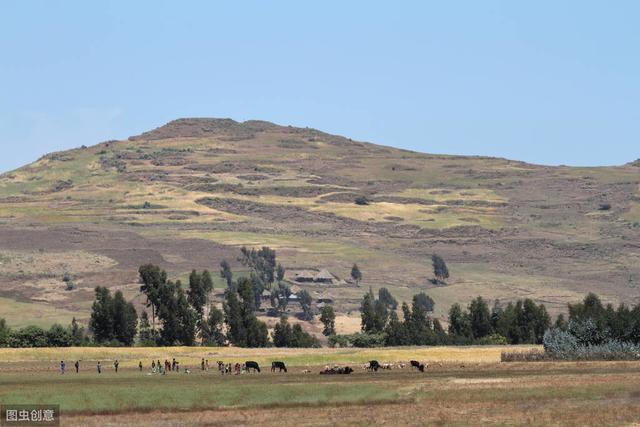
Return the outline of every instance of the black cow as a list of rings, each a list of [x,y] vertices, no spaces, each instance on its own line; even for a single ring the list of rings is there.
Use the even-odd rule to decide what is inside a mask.
[[[355,371],[351,368],[347,366],[348,367],[342,368],[341,368],[339,373],[344,374],[350,374]]]
[[[368,365],[367,370],[375,371],[376,372],[380,369],[380,365],[378,361],[376,360],[371,360]]]
[[[275,372],[276,369],[279,369],[279,372],[285,371],[283,372],[287,373],[287,369],[285,363],[280,361],[274,361],[273,363],[272,361],[272,366],[271,371],[274,372]]]
[[[253,369],[255,373],[256,370],[259,374],[261,372],[258,363],[254,361],[248,361],[244,363],[248,373],[251,369]]]
[[[413,360],[410,362],[412,368],[417,368],[420,372],[424,372],[425,366],[425,365],[417,361]]]

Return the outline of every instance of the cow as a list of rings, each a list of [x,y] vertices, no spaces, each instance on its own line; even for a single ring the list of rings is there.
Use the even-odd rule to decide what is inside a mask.
[[[409,362],[412,368],[417,368],[420,372],[424,372],[426,365],[417,361],[413,360]]]
[[[273,361],[272,364],[271,371],[274,372],[275,372],[276,369],[279,369],[279,372],[285,371],[283,372],[287,373],[287,369],[285,363],[280,361]]]
[[[377,372],[379,368],[380,370],[380,365],[378,361],[376,360],[372,360],[368,363],[367,370]]]
[[[392,369],[394,365],[390,363],[383,363],[380,367],[382,368],[380,369],[390,370]]]
[[[259,373],[261,372],[260,368],[257,362],[253,361],[249,361],[245,362],[245,365],[247,372],[251,372],[249,371],[252,370],[255,372],[257,371]]]

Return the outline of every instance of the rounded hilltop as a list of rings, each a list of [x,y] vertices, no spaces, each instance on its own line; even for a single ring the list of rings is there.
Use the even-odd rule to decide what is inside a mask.
[[[176,138],[203,137],[221,135],[241,139],[252,138],[255,133],[268,132],[275,132],[298,133],[302,132],[318,134],[323,133],[316,130],[308,128],[298,128],[290,126],[282,126],[267,121],[257,120],[248,120],[243,122],[239,122],[229,118],[180,118],[169,122],[155,129],[148,131],[136,136],[129,137],[130,141],[153,140]]]

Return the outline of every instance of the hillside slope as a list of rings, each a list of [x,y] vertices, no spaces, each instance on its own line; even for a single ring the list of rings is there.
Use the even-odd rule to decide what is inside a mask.
[[[435,300],[440,317],[452,302],[465,302],[477,295],[504,300],[532,296],[556,312],[593,290],[611,302],[636,302],[640,277],[640,165],[600,168],[547,167],[494,158],[430,155],[360,142],[314,130],[280,126],[262,121],[235,122],[229,119],[180,119],[125,141],[108,141],[95,146],[46,155],[34,163],[0,177],[0,315],[13,324],[67,322],[72,314],[86,319],[96,284],[122,289],[138,302],[136,270],[140,263],[157,262],[177,277],[184,277],[192,268],[215,270],[223,258],[235,263],[239,245],[268,245],[277,249],[280,260],[291,272],[325,268],[340,279],[347,278],[354,261],[364,273],[363,288],[386,286],[401,299],[407,299],[419,289],[425,289]],[[338,286],[312,285],[310,290],[335,298],[340,311],[354,310],[364,290],[340,281]],[[452,275],[447,286],[431,286],[430,255],[435,252],[445,257]],[[67,271],[78,287],[68,292],[62,280]],[[359,195],[369,199],[368,206],[353,203]]]

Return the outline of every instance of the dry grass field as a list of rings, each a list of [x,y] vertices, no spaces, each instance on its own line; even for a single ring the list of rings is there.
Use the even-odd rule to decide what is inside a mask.
[[[530,347],[412,347],[377,349],[319,349],[315,350],[211,348],[156,348],[108,349],[104,348],[0,350],[0,401],[4,403],[60,403],[63,412],[62,425],[83,426],[123,425],[186,426],[269,425],[490,425],[630,425],[640,419],[640,364],[633,362],[577,362],[499,363],[501,350],[526,351]],[[208,358],[212,368],[216,359],[229,362],[257,360],[264,368],[261,374],[221,375],[214,369],[203,372],[198,365],[202,357]],[[392,363],[414,359],[429,363],[426,372],[396,368],[375,373],[363,370],[360,364],[371,359]],[[175,356],[191,373],[150,374],[148,367],[151,358],[164,360]],[[325,364],[356,367],[352,375],[325,376],[318,374]],[[289,373],[271,373],[269,367],[272,360],[286,361]],[[61,376],[56,369],[61,357],[68,361],[67,373]],[[72,363],[77,358],[82,360],[80,374],[73,372]],[[110,362],[117,358],[122,362],[120,372],[115,373]],[[99,376],[95,371],[95,361],[100,359],[105,371]],[[146,367],[141,374],[136,367],[140,359]]]

